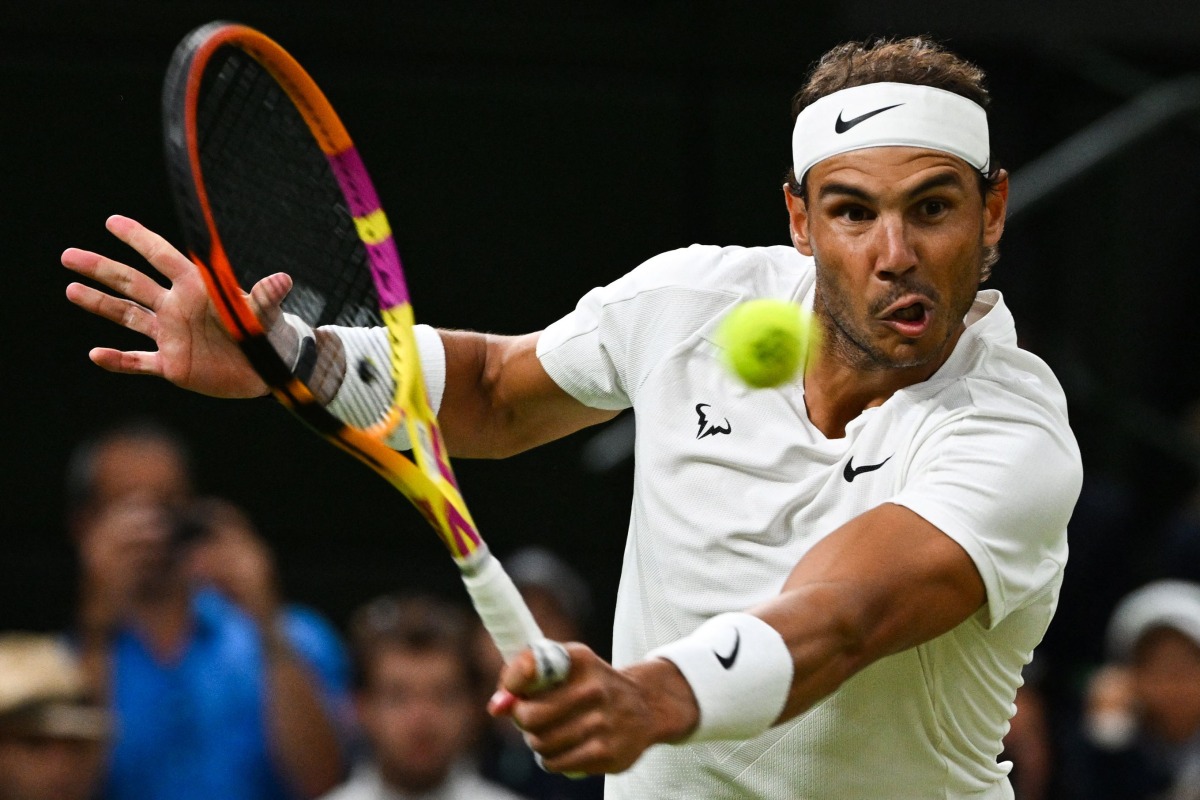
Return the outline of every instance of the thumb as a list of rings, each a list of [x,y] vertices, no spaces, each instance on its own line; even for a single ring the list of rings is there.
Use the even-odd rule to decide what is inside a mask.
[[[281,305],[293,287],[293,281],[288,274],[280,272],[269,275],[257,282],[250,291],[250,301],[252,308],[268,331],[281,316]]]
[[[293,281],[287,273],[274,273],[263,278],[254,285],[250,292],[249,298],[252,309],[267,333],[268,340],[284,362],[290,366],[295,364],[300,349],[300,333],[284,319],[281,305],[293,287]]]
[[[518,696],[524,696],[532,693],[537,687],[539,682],[537,663],[533,653],[527,649],[519,654],[509,663],[502,670],[499,681],[499,688]]]
[[[488,705],[488,711],[493,716],[501,716],[510,715],[518,699],[527,695],[537,685],[537,669],[536,660],[530,651],[526,649],[503,667],[499,677],[497,689],[490,699]]]

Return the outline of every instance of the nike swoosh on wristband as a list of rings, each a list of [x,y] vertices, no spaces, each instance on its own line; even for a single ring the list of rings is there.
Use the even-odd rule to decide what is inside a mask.
[[[871,111],[843,122],[840,111],[834,127],[835,133],[840,134],[844,133],[864,121],[883,112],[905,104],[899,103]]]
[[[848,461],[844,469],[843,476],[847,482],[852,482],[854,478],[861,474],[878,470],[888,462],[892,456],[890,456],[877,464],[864,466],[856,468],[852,466],[853,457]]]
[[[737,658],[740,647],[740,631],[735,627],[735,641],[731,651],[726,657],[713,651],[714,655],[725,670],[730,670]]]

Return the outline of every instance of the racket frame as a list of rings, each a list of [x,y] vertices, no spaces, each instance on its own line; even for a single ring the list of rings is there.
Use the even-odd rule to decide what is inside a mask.
[[[516,587],[482,540],[459,489],[435,415],[429,403],[412,328],[415,319],[392,233],[354,143],[323,92],[299,63],[276,42],[253,28],[230,22],[212,22],[191,32],[177,47],[163,88],[164,131],[168,168],[191,259],[199,268],[215,312],[276,399],[324,438],[366,464],[405,495],[440,536],[459,569],[477,611],[506,661],[533,645],[544,686],[564,678],[570,661],[561,645],[545,640]],[[304,383],[294,377],[268,340],[267,333],[251,307],[223,246],[205,185],[200,153],[197,108],[207,64],[223,47],[233,47],[254,60],[277,82],[294,104],[333,169],[367,254],[390,344],[395,393],[390,410],[382,421],[366,430],[350,426],[327,411]],[[414,461],[388,447],[384,437],[403,424],[413,445]]]

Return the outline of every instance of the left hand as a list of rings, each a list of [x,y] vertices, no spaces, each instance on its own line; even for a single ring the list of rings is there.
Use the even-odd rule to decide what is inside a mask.
[[[160,376],[183,388],[217,397],[254,397],[266,394],[268,387],[252,367],[212,308],[199,268],[162,237],[129,218],[114,215],[105,222],[109,231],[144,257],[146,263],[171,283],[169,289],[159,284],[144,265],[136,268],[92,252],[69,247],[60,257],[63,265],[81,276],[110,288],[110,293],[82,283],[70,283],[65,295],[75,305],[153,340],[156,351],[122,351],[106,347],[93,348],[88,355],[95,364],[112,372]],[[255,283],[246,299],[277,346],[296,346],[288,342],[289,326],[282,322],[281,304],[293,286],[290,276],[278,272]]]
[[[515,658],[501,673],[498,690],[488,705],[492,716],[510,716],[524,732],[529,746],[541,755],[546,770],[568,773],[618,773],[630,768],[651,744],[681,740],[697,725],[699,715],[691,689],[672,663],[657,658],[617,670],[584,645],[575,643],[566,645],[571,658],[570,674],[563,683],[531,695],[536,682],[536,667],[532,655],[528,651]]]

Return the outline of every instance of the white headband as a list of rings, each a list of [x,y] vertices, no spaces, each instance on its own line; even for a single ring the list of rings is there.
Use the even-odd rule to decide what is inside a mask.
[[[982,107],[962,96],[945,90],[919,85],[881,82],[862,85],[838,91],[819,99],[804,109],[797,118],[792,139],[794,171],[798,182],[817,162],[845,152],[880,146],[912,146],[942,151],[960,158],[985,175],[990,163],[990,146],[986,113]]]

